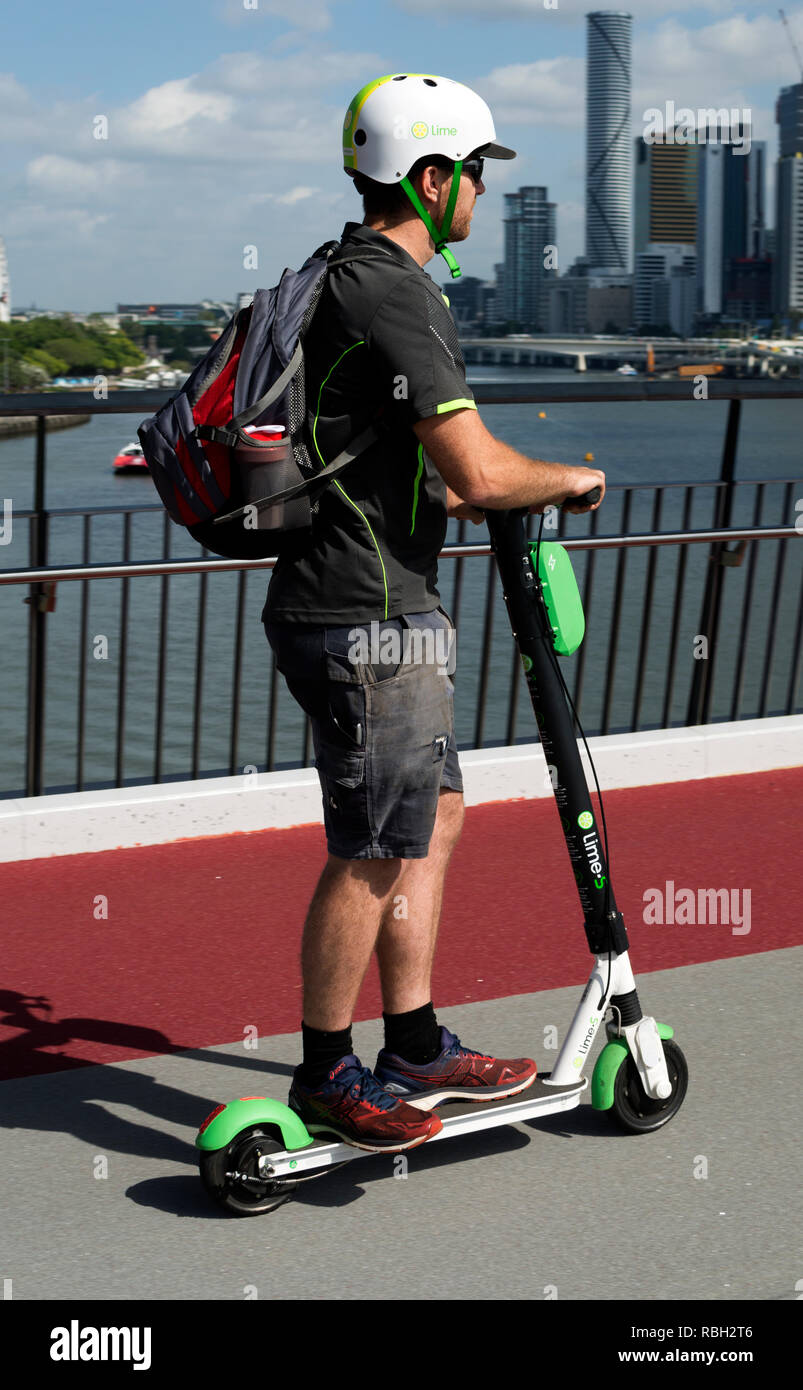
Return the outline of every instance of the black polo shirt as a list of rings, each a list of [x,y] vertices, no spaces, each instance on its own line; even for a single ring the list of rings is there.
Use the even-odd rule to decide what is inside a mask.
[[[445,484],[411,428],[416,421],[459,408],[476,408],[466,378],[454,320],[440,289],[408,253],[384,235],[361,224],[346,223],[340,251],[378,249],[387,254],[332,268],[305,340],[305,378],[309,452],[324,466],[373,420],[380,419],[381,438],[322,492],[310,530],[287,534],[271,582],[263,615],[277,622],[297,622],[335,626],[367,622],[438,608],[437,557],[446,533]]]

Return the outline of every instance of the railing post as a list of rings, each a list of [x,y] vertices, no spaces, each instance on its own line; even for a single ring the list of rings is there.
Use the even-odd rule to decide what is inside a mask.
[[[720,615],[723,569],[721,557],[726,547],[722,542],[714,542],[711,549],[698,633],[707,638],[707,655],[695,662],[686,720],[689,727],[708,722],[713,690],[713,676]],[[741,408],[741,399],[735,397],[730,402],[722,460],[720,483],[725,485],[718,489],[716,509],[712,529],[722,529],[728,525],[732,507],[733,489]]]
[[[41,582],[30,585],[29,597],[25,600],[29,605],[28,717],[27,742],[26,796],[39,796],[42,791],[42,774],[45,706],[46,604],[47,586]],[[41,568],[47,564],[47,516],[45,502],[46,416],[38,414],[36,421],[36,448],[33,511],[31,534],[31,549],[32,567]]]

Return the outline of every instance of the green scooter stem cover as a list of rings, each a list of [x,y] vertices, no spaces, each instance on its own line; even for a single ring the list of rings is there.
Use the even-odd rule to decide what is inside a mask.
[[[540,547],[536,542],[530,542],[530,553],[533,570],[538,565],[538,578],[542,586],[542,592],[553,634],[553,645],[556,652],[562,655],[570,655],[577,650],[583,640],[585,625],[581,598],[568,553],[564,547],[558,543],[541,541]]]
[[[301,1149],[314,1141],[299,1116],[287,1105],[272,1099],[259,1097],[250,1097],[237,1100],[226,1105],[199,1132],[195,1140],[195,1146],[202,1150],[211,1151],[225,1148],[240,1131],[250,1126],[261,1123],[277,1125],[281,1130],[283,1141],[287,1150]]]
[[[613,1039],[603,1048],[597,1060],[592,1077],[591,1095],[592,1107],[597,1110],[607,1110],[613,1106],[615,1080],[619,1069],[628,1055],[629,1049],[627,1043],[619,1039]],[[663,1039],[672,1038],[674,1030],[671,1026],[659,1023],[657,1025],[659,1036]]]

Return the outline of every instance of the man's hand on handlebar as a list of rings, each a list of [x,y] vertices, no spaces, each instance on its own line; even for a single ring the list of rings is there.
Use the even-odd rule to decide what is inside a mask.
[[[597,509],[605,495],[605,474],[599,470],[582,467],[574,468],[560,466],[563,478],[552,499],[526,508],[530,513],[543,514],[548,507],[559,506],[565,511],[579,514]],[[451,488],[447,487],[447,512],[449,516],[479,524],[484,520],[485,510],[463,500]]]
[[[447,514],[458,519],[471,520],[475,525],[483,523],[485,516],[484,511],[462,500],[447,486]]]
[[[601,470],[581,467],[571,470],[573,477],[560,504],[563,511],[578,514],[595,510],[600,506],[606,492],[605,475]],[[544,507],[531,508],[531,511],[543,511]],[[594,501],[589,500],[589,494],[594,494]]]

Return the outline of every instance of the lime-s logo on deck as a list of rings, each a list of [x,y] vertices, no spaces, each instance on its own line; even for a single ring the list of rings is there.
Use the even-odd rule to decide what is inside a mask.
[[[532,668],[533,663],[530,657],[526,655],[522,655],[521,658],[523,669],[527,674]]]
[[[419,121],[414,123],[411,128],[411,132],[414,137],[418,139],[421,139],[427,136],[429,129],[427,124]]]
[[[578,825],[583,829],[589,829],[593,824],[593,817],[591,813],[587,811],[583,811],[578,817]]]

